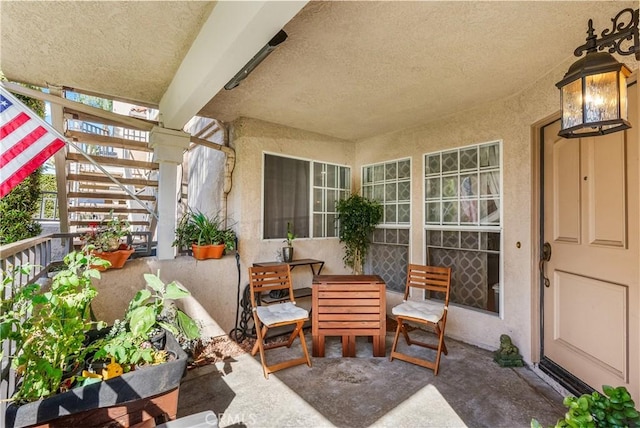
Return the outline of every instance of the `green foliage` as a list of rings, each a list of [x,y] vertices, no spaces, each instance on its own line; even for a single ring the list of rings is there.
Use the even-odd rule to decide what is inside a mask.
[[[284,242],[286,242],[288,247],[292,247],[293,241],[296,237],[292,230],[290,222],[287,222],[287,236]]]
[[[128,234],[130,225],[126,220],[121,220],[111,212],[111,219],[105,224],[93,227],[85,234],[81,238],[85,243],[86,246],[91,246],[98,251],[113,251],[118,250],[121,243],[122,238]]]
[[[563,403],[568,409],[564,419],[559,419],[553,428],[607,428],[640,427],[640,414],[635,408],[635,404],[625,387],[612,387],[604,384],[603,389],[604,395],[596,391],[591,394],[584,394],[579,397],[569,396],[564,398]],[[533,418],[531,428],[542,428],[539,422]]]
[[[370,244],[370,238],[375,228],[383,218],[383,207],[377,202],[353,193],[349,198],[338,201],[336,205],[336,209],[338,213],[338,219],[340,224],[339,237],[340,242],[344,243],[345,251],[344,261],[346,266],[351,266],[355,273],[361,273],[363,264]]]
[[[91,278],[100,278],[100,273],[90,266],[100,265],[102,261],[82,252],[73,252],[64,257],[66,268],[54,277],[49,291],[45,291],[35,284],[30,284],[13,290],[12,298],[2,301],[2,311],[0,318],[1,339],[10,338],[16,342],[16,350],[12,358],[12,366],[21,378],[19,387],[12,399],[18,403],[33,401],[57,393],[62,381],[64,371],[75,362],[84,360],[85,355],[92,349],[84,344],[85,334],[96,324],[90,320],[90,303],[98,293],[91,283]],[[18,271],[29,268],[25,266],[14,269],[9,278]],[[3,287],[12,286],[12,281],[3,281]]]
[[[41,226],[36,222],[32,218],[39,208],[41,170],[38,169],[19,184],[9,193],[0,200],[0,245],[11,243],[36,236],[41,233]]]
[[[223,228],[223,221],[217,216],[209,216],[197,210],[190,210],[182,216],[176,229],[176,237],[172,245],[181,249],[190,249],[191,244],[203,245],[224,244],[226,250],[233,251],[235,248],[236,235],[232,228]]]

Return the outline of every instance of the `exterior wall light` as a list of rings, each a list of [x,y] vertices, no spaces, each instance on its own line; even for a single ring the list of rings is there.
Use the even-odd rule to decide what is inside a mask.
[[[574,55],[578,57],[586,51],[585,57],[573,63],[562,80],[555,85],[561,90],[562,121],[559,136],[566,138],[577,138],[602,135],[624,130],[630,128],[627,112],[627,79],[631,73],[630,69],[616,60],[611,54],[615,52],[621,55],[635,54],[636,59],[640,60],[639,11],[629,8],[621,10],[612,21],[612,29],[604,29],[599,40],[596,36],[593,27],[593,21],[589,19],[586,43],[575,50]],[[626,48],[621,46],[625,40],[633,42]],[[607,48],[609,52],[599,52]]]
[[[228,82],[224,86],[225,90],[230,90],[236,87],[280,44],[286,40],[287,36],[286,32],[284,30],[280,30],[269,42],[254,55],[240,71]]]

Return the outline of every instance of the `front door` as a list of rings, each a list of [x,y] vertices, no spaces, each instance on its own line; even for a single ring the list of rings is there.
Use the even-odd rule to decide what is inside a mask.
[[[629,116],[633,129],[604,136],[576,139],[565,139],[557,136],[561,124],[557,121],[543,128],[544,168],[544,217],[543,230],[544,242],[550,243],[551,255],[543,270],[548,280],[543,288],[543,362],[547,359],[591,387],[601,391],[603,385],[626,386],[636,400],[640,399],[640,381],[639,258],[639,187],[638,154],[639,150],[638,91],[636,85],[629,87]]]

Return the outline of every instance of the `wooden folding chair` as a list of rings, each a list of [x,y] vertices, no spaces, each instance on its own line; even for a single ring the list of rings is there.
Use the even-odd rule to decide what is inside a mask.
[[[397,318],[397,327],[390,355],[390,362],[395,358],[434,370],[434,375],[438,374],[441,352],[448,353],[444,340],[444,335],[448,309],[451,281],[451,267],[438,267],[409,264],[406,286],[403,303],[393,308],[392,313]],[[437,350],[435,361],[419,358],[396,351],[400,332],[402,332],[407,344],[419,346]],[[437,345],[417,341],[410,338],[407,329],[406,322],[421,324],[433,329],[438,338]],[[436,301],[429,299],[422,301],[408,300],[411,288],[433,292],[442,293],[444,301]]]
[[[309,314],[307,310],[296,306],[292,285],[289,264],[264,267],[250,267],[249,271],[251,303],[257,338],[251,354],[255,356],[259,349],[264,374],[267,379],[269,374],[285,368],[303,364],[311,365],[303,330],[304,323],[309,320]],[[297,335],[300,339],[304,356],[299,358],[278,363],[270,366],[266,364],[265,350],[285,346],[290,347]],[[289,325],[296,325],[287,342],[265,344],[266,333],[269,329]],[[287,290],[289,294],[289,301],[263,306],[257,304],[261,292],[269,293],[274,290]]]

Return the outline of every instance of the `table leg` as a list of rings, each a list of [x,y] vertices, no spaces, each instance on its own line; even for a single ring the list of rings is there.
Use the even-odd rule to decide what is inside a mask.
[[[312,338],[312,356],[315,357],[324,357],[325,355],[325,336],[321,335],[313,335]]]
[[[376,357],[385,357],[386,353],[386,341],[385,343],[386,338],[384,334],[379,336],[373,336],[373,356]]]
[[[355,336],[351,335],[342,336],[342,357],[356,357],[356,340]]]

